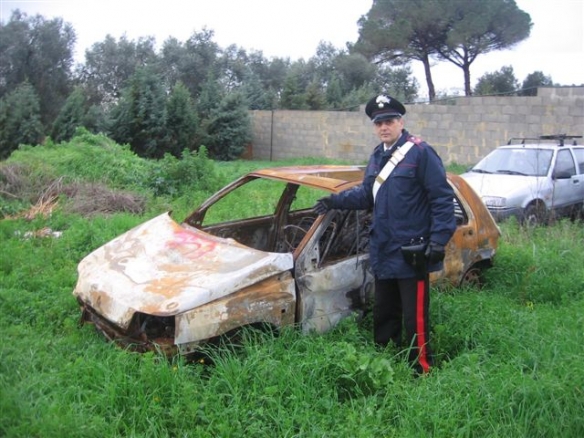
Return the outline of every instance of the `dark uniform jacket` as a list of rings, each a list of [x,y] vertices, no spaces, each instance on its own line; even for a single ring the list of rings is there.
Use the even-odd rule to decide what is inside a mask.
[[[369,160],[362,185],[331,197],[333,207],[341,209],[368,209],[373,207],[373,221],[370,233],[370,258],[371,266],[376,277],[381,279],[398,278],[411,278],[415,276],[414,269],[406,263],[401,253],[401,246],[409,244],[412,239],[422,238],[446,246],[456,228],[454,213],[454,193],[446,178],[446,173],[440,158],[432,147],[425,142],[404,131],[394,147],[400,147],[408,140],[414,142],[413,146],[379,189],[374,203],[372,190],[375,178],[382,169],[390,156],[390,151],[385,152],[383,143],[376,146]],[[442,262],[427,267],[429,272],[441,270],[443,266]]]

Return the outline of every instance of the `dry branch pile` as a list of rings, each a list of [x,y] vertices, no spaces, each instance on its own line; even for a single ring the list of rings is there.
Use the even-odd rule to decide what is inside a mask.
[[[6,218],[24,217],[29,220],[40,215],[49,216],[60,202],[64,211],[83,215],[88,217],[97,214],[109,214],[117,212],[127,212],[135,214],[140,214],[144,212],[146,200],[143,196],[128,191],[116,190],[99,183],[75,182],[64,182],[63,177],[42,180],[29,174],[23,166],[17,165],[6,165],[0,167],[0,198],[4,197],[8,200],[19,200],[32,204],[31,208]]]

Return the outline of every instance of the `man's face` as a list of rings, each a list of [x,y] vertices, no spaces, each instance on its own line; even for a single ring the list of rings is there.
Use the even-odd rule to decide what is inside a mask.
[[[403,119],[400,117],[374,123],[376,132],[381,141],[390,146],[397,141],[397,140],[401,135],[404,124]]]

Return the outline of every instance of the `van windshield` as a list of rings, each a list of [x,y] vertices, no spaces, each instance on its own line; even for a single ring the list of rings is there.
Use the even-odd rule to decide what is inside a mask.
[[[472,172],[483,173],[493,173],[519,175],[534,176],[546,176],[550,168],[553,152],[552,150],[546,149],[505,148],[501,148],[493,151],[475,165],[471,170]]]

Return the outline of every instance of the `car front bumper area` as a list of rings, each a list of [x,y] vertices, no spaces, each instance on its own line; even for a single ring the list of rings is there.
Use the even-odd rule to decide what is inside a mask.
[[[137,352],[142,352],[153,351],[162,353],[168,356],[174,356],[178,351],[177,347],[174,342],[174,317],[154,317],[136,312],[127,330],[122,329],[101,316],[89,305],[78,299],[82,311],[81,315],[80,324],[92,324],[108,340],[113,342],[123,348]]]

